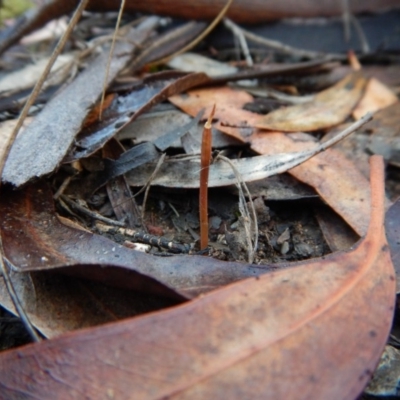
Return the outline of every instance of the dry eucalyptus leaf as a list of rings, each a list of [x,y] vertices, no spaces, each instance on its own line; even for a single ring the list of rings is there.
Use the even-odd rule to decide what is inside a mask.
[[[135,228],[139,224],[140,212],[134,197],[132,197],[132,193],[124,175],[115,178],[109,181],[106,186],[107,194],[109,198],[111,206],[118,221],[125,221],[128,228]],[[103,157],[113,160],[117,158],[122,154],[124,150],[120,143],[116,140],[111,140],[102,148]]]
[[[163,104],[162,107],[155,107],[140,116],[134,121],[125,126],[117,135],[117,140],[131,139],[136,144],[146,141],[154,141],[166,132],[176,130],[177,132],[185,125],[189,124],[194,119],[174,107],[175,106]],[[216,129],[212,129],[212,140],[213,148],[217,148],[242,145],[241,141],[227,135]],[[197,154],[200,150],[201,142],[201,135],[203,128],[202,124],[195,124],[189,130],[191,136],[196,144],[198,149]],[[175,148],[182,148],[181,140],[178,139],[169,146]]]
[[[98,150],[125,126],[133,121],[143,113],[173,94],[180,93],[209,79],[204,73],[185,73],[173,71],[165,71],[152,74],[136,84],[131,90],[123,94],[116,94],[111,96],[110,104],[103,110],[101,122],[96,115],[94,119],[88,118],[83,128],[76,137],[74,145],[70,149],[63,162],[68,163],[81,158],[86,157]]]
[[[312,186],[332,209],[336,211],[354,230],[360,236],[365,235],[368,227],[370,203],[370,192],[367,180],[351,160],[335,149],[328,149],[288,172],[299,180]],[[297,134],[271,133],[266,135],[260,132],[251,136],[252,148],[260,154],[274,154],[284,151],[310,149],[314,144],[314,138],[308,134]]]
[[[173,57],[167,64],[170,68],[177,69],[181,71],[192,72],[202,72],[206,73],[210,77],[216,77],[235,73],[239,70],[237,68],[226,63],[223,63],[201,55],[194,53],[189,52]]]
[[[184,111],[193,117],[202,109],[205,109],[204,114],[209,116],[213,104],[216,104],[214,119],[216,122],[212,125],[216,128],[235,137],[240,140],[245,141],[247,137],[255,131],[254,127],[262,116],[243,109],[244,104],[248,103],[253,101],[253,96],[242,90],[235,90],[227,86],[220,87],[206,88],[191,90],[184,94],[169,97],[170,102]]]
[[[139,293],[131,290],[91,281],[63,275],[44,272],[27,272],[25,273],[12,273],[11,278],[19,299],[31,322],[45,337],[50,338],[73,330],[100,325],[172,305],[181,301],[153,296],[148,293]],[[1,277],[0,282],[0,305],[12,313],[16,313],[4,282]]]
[[[28,65],[22,69],[8,74],[0,80],[0,92],[13,92],[25,89],[32,88],[35,84],[38,78],[47,65],[49,58],[45,58],[40,60],[39,60],[33,64]],[[74,62],[74,58],[73,54],[62,54],[56,60],[51,70],[48,78],[45,84],[46,86],[58,84],[62,82],[65,75],[65,70],[69,70]],[[64,71],[61,75],[60,71]]]
[[[355,119],[359,119],[368,112],[374,113],[398,102],[398,98],[392,90],[384,84],[375,78],[371,78],[368,83],[366,87],[364,95],[361,99],[359,103],[353,111],[352,115]]]
[[[13,130],[17,124],[17,120],[7,120],[0,123],[0,128],[1,132],[0,139],[0,158],[4,157],[4,153],[7,146],[8,141],[11,135]],[[33,119],[29,117],[25,119],[23,127],[21,128],[21,132],[23,132],[28,124],[30,124],[32,120]]]
[[[332,252],[340,251],[344,251],[350,248],[360,238],[341,217],[330,208],[327,206],[318,206],[315,211],[315,216],[325,240]]]
[[[295,105],[273,111],[262,118],[256,124],[256,128],[287,132],[312,131],[328,128],[339,124],[345,120],[351,113],[361,98],[367,82],[361,72],[353,72],[333,86],[315,95],[311,101],[306,103]]]

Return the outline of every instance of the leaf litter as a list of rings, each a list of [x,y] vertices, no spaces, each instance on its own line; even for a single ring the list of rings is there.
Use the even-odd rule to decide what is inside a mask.
[[[137,114],[146,115],[155,102],[159,102],[175,92],[168,89],[163,93],[163,85],[168,87],[167,73],[160,73],[161,96],[152,94],[141,103],[144,108],[138,114],[128,108],[119,115],[114,115],[115,107],[110,107],[110,103],[121,101],[133,89],[152,81],[152,77],[139,80],[135,76],[133,86],[128,76],[153,50],[148,47],[110,89],[109,104],[99,111],[110,118],[104,122],[110,125],[107,135],[101,136],[102,127],[96,120],[95,101],[92,100],[81,116],[78,129],[72,129],[68,140],[73,138],[73,147],[70,147],[71,140],[56,157],[54,165],[59,168],[50,178],[53,192],[56,192],[57,213],[65,216],[57,218],[48,186],[41,183],[35,185],[30,184],[18,192],[12,192],[9,188],[2,188],[2,207],[6,211],[1,223],[2,237],[8,244],[4,247],[11,256],[7,261],[25,307],[35,324],[48,338],[84,326],[91,326],[167,306],[216,290],[209,294],[190,301],[181,307],[132,320],[141,337],[149,336],[139,331],[150,325],[162,326],[170,314],[177,323],[175,326],[167,321],[166,330],[164,330],[167,348],[174,348],[172,342],[176,330],[186,332],[192,324],[187,312],[178,310],[189,310],[189,314],[217,328],[206,336],[200,327],[196,337],[199,337],[199,343],[184,334],[183,348],[188,349],[188,356],[179,359],[183,366],[189,362],[192,369],[184,367],[188,372],[172,381],[171,387],[149,385],[150,392],[143,392],[143,398],[152,397],[155,391],[167,390],[167,394],[192,398],[196,395],[201,397],[222,393],[221,390],[228,382],[231,387],[233,398],[241,396],[245,390],[253,397],[265,394],[265,390],[280,395],[287,385],[274,380],[265,387],[257,373],[264,368],[263,347],[257,335],[268,327],[263,316],[268,314],[268,324],[273,319],[278,325],[278,334],[274,330],[266,332],[273,338],[279,337],[279,323],[289,333],[286,339],[292,349],[288,357],[306,357],[307,361],[301,362],[316,373],[311,372],[312,381],[320,383],[316,385],[305,385],[306,375],[294,380],[288,389],[298,395],[299,389],[305,387],[304,393],[320,393],[323,396],[328,393],[334,398],[332,393],[336,389],[327,380],[334,373],[330,368],[332,364],[326,366],[323,359],[313,356],[310,364],[310,353],[298,349],[309,348],[311,342],[325,349],[334,343],[345,340],[343,335],[357,336],[358,339],[349,339],[359,346],[358,340],[363,342],[361,353],[367,355],[362,361],[359,353],[350,355],[350,351],[334,361],[335,365],[355,365],[354,371],[359,371],[358,382],[354,374],[338,375],[342,392],[335,395],[343,397],[344,391],[348,390],[348,398],[354,398],[368,379],[382,349],[393,311],[388,307],[393,284],[389,277],[390,264],[381,277],[377,271],[371,280],[363,280],[364,275],[371,276],[370,265],[387,264],[387,251],[382,233],[377,235],[379,240],[371,239],[371,228],[363,243],[348,253],[337,253],[329,256],[327,245],[313,251],[311,243],[305,241],[310,225],[302,225],[300,217],[298,222],[284,223],[277,208],[261,194],[247,193],[247,201],[242,193],[239,206],[232,200],[232,188],[210,190],[212,195],[214,190],[217,197],[210,196],[210,224],[211,247],[208,250],[215,259],[197,255],[198,217],[196,212],[196,202],[188,199],[195,198],[193,189],[183,189],[175,175],[175,193],[164,191],[155,184],[164,174],[163,165],[174,159],[176,151],[183,149],[187,154],[196,153],[196,129],[201,125],[197,122],[212,104],[210,94],[217,95],[225,91],[224,95],[220,97],[221,111],[214,121],[220,132],[228,133],[234,137],[238,146],[242,141],[250,144],[251,149],[244,148],[244,157],[240,149],[222,149],[221,155],[215,153],[212,167],[221,163],[224,154],[231,158],[238,158],[228,162],[232,164],[230,174],[233,178],[226,183],[235,184],[255,179],[254,170],[261,169],[260,161],[270,158],[276,164],[279,157],[276,152],[284,152],[292,160],[293,156],[286,153],[288,150],[296,153],[298,158],[302,151],[306,155],[312,146],[317,149],[316,140],[310,135],[300,133],[287,134],[259,129],[258,121],[275,121],[275,116],[288,111],[276,110],[264,117],[242,109],[245,101],[247,110],[251,109],[253,97],[238,90],[229,92],[227,88],[216,87],[196,90],[196,93],[206,93],[201,109],[201,98],[190,93],[175,98],[186,101],[192,99],[194,108],[188,113],[198,118],[170,129],[165,136],[166,129],[161,124],[160,133],[147,142],[145,136],[142,144],[135,142],[135,135],[130,143],[131,138],[126,136],[122,144],[112,139]],[[303,173],[297,175],[305,182],[311,183],[321,195],[361,236],[365,234],[369,218],[369,197],[366,181],[361,179],[351,161],[346,164],[346,159],[338,151],[329,150],[290,171],[295,175],[297,170],[304,166]],[[315,132],[318,140],[325,130],[337,125],[349,116],[361,97],[366,87],[364,99],[369,93],[377,93],[372,103],[364,101],[365,110],[375,111],[395,101],[389,90],[382,89],[382,86],[368,86],[362,71],[346,76],[342,81],[311,98],[311,103],[294,107],[301,110],[296,131],[302,129]],[[68,302],[69,290],[57,297],[53,292],[42,289],[51,286],[57,291],[58,282],[81,282],[75,277],[106,282],[118,289],[125,288],[120,300],[122,305],[129,304],[130,296],[138,291],[150,292],[171,298],[170,303],[158,300],[150,306],[120,312],[107,303],[108,292],[93,281],[90,287],[84,282],[78,286],[83,288],[82,296],[90,291],[92,298],[97,298],[94,309],[90,304],[79,307],[79,295],[70,311],[64,307],[65,319],[53,320],[57,318],[57,308]],[[239,66],[237,73],[232,70],[232,74],[212,79],[199,73],[197,76],[201,79],[183,86],[174,93],[184,92],[194,86],[222,84],[230,80],[242,79],[243,77],[260,79],[263,75],[270,80],[278,75],[303,70],[315,74],[324,63],[303,63],[297,67],[284,65],[272,68],[245,71]],[[244,209],[253,202],[261,237],[258,251],[254,255],[256,264],[239,263],[232,260],[244,260],[243,254],[251,248],[249,240],[254,225],[254,217],[246,216]],[[145,154],[151,155],[151,158],[160,158],[152,176],[145,182],[145,194],[132,196],[131,189],[127,184],[126,173],[130,174],[130,182],[134,188],[143,175],[137,166],[145,163]],[[364,291],[372,285],[380,301],[375,301],[371,315],[362,314],[366,328],[360,331],[351,313],[354,305],[365,304]],[[357,236],[349,236],[344,240],[344,233],[332,230],[321,222],[329,216],[318,217],[322,231],[330,238],[326,243],[334,249],[338,239],[343,250],[352,245]],[[319,325],[325,317],[327,324],[337,321],[337,326],[329,330],[328,339],[332,337],[331,344],[308,329],[308,312],[314,314]],[[282,300],[282,296],[274,298],[283,277],[284,282],[293,282],[294,286],[288,285],[292,294],[283,302],[286,311],[281,312],[279,307],[276,313],[270,305],[265,309],[262,301],[275,305]],[[272,285],[270,297],[262,299],[262,289],[253,281],[244,281],[225,288],[220,288],[231,282],[256,275],[263,284]],[[79,153],[87,143],[77,136],[83,125],[95,139],[92,146]],[[310,215],[320,207],[316,202],[293,208],[293,214],[305,215],[306,210]],[[124,396],[133,389],[129,384],[127,392],[117,372],[116,386],[110,390],[114,393],[120,389]],[[361,266],[360,258],[371,259],[358,253],[360,248],[369,253],[368,243],[372,241],[372,260]],[[75,152],[75,159],[71,165],[60,163],[67,150]],[[253,332],[243,329],[240,322],[243,310],[252,308],[243,320],[254,328]],[[268,95],[280,98],[271,108],[277,107],[290,99],[280,96],[275,89],[268,92]],[[301,118],[301,111],[324,112],[317,119]],[[212,304],[227,309],[226,318],[212,313]],[[256,300],[253,305],[245,304],[240,293],[250,293]],[[312,289],[310,299],[302,299],[298,302],[296,296],[304,292],[304,287]],[[193,255],[165,256],[181,247]],[[339,299],[340,307],[319,308],[321,304],[330,304],[330,299]],[[152,333],[149,344],[161,343],[161,332]],[[152,366],[152,358],[144,363],[160,378],[163,372]],[[130,241],[144,240],[147,243],[142,248],[152,254],[139,253],[139,245]],[[355,299],[351,306],[343,306],[347,302],[345,293],[349,290]],[[2,303],[9,309],[13,309],[2,287]],[[332,276],[333,287],[320,286],[327,276]],[[118,323],[100,328],[102,332],[117,330]],[[340,327],[348,320],[355,323],[349,332]],[[243,165],[249,162],[245,160],[254,160],[254,167],[248,169],[247,177]],[[240,343],[246,343],[243,335],[250,338],[250,350],[246,350],[246,345],[241,350]],[[325,257],[300,263],[297,260],[320,255]],[[235,354],[255,354],[254,357],[242,359],[240,355],[236,363]],[[315,374],[327,368],[326,380]],[[168,359],[170,352],[160,352],[162,362]],[[175,162],[181,172],[183,163],[178,156]],[[297,90],[294,86],[282,87],[294,94]],[[315,275],[308,272],[313,265],[319,270]],[[161,209],[167,218],[164,222],[156,208]],[[54,275],[48,272],[55,271],[74,276]],[[267,156],[254,157],[251,149]],[[111,226],[103,226],[95,220],[107,221]],[[328,114],[331,109],[337,110],[329,121]],[[198,349],[212,349],[203,356]],[[195,173],[190,184],[197,188]],[[50,173],[44,169],[32,177]],[[213,374],[213,368],[221,366],[221,372]],[[291,302],[299,303],[294,308],[298,315],[294,315]],[[369,334],[371,345],[368,346],[368,340],[360,336]],[[345,258],[356,254],[354,263]],[[338,268],[328,268],[326,265],[333,262]],[[318,157],[336,153],[334,158],[331,156],[325,159]],[[266,348],[275,354],[274,344]],[[92,109],[92,120],[87,119],[87,114]],[[312,168],[307,168],[312,160],[317,160]],[[262,193],[262,187],[255,186],[257,193]],[[387,292],[382,296],[381,287],[386,287]],[[53,307],[46,307],[54,297]],[[117,347],[127,345],[117,340]],[[125,361],[128,368],[138,368]],[[229,308],[225,300],[233,299]],[[121,258],[115,261],[115,250]],[[102,348],[105,354],[113,349]],[[383,307],[378,319],[378,307]],[[352,184],[362,182],[361,188]],[[95,233],[112,238],[114,242]],[[333,179],[338,172],[346,172]],[[342,201],[350,197],[350,204]],[[372,203],[377,202],[372,192]],[[94,293],[93,284],[100,292]],[[89,318],[96,313],[100,318]],[[85,318],[85,325],[80,322],[80,318]],[[119,221],[113,222],[114,213]],[[288,146],[279,150],[282,143]],[[84,381],[83,386],[92,390]],[[346,127],[338,127],[337,133]],[[174,142],[175,151],[169,145]],[[71,339],[79,349],[79,343]],[[281,379],[285,379],[284,367]],[[283,394],[293,397],[289,391]],[[92,179],[103,175],[101,180]],[[270,260],[281,262],[269,264]],[[381,190],[381,203],[383,203],[382,187]],[[335,108],[340,102],[343,107]],[[64,339],[75,335],[67,334]],[[131,300],[140,303],[139,298]],[[375,328],[368,331],[368,325]],[[66,216],[76,221],[72,223]],[[176,377],[176,372],[168,374]],[[277,182],[269,179],[264,182]],[[310,335],[302,335],[305,332],[310,332]],[[163,159],[169,160],[161,165]],[[304,199],[310,195],[302,194]],[[386,98],[381,101],[381,94]],[[172,39],[170,50],[174,44]],[[280,351],[280,343],[276,347]],[[106,372],[109,375],[115,372]]]
[[[104,53],[93,60],[90,67],[81,74],[65,89],[58,94],[46,107],[23,134],[18,136],[13,146],[4,169],[2,180],[16,185],[20,185],[35,177],[39,177],[54,170],[60,163],[82,125],[89,109],[99,98],[103,87],[104,67],[108,54]],[[135,45],[130,42],[121,42],[115,50],[115,62],[111,67],[111,71],[109,75],[109,81],[113,80],[118,72],[125,66],[132,56],[134,50],[140,42],[144,42],[158,21],[152,18],[143,22],[142,26],[130,32]],[[31,164],[25,164],[21,166],[20,161],[21,157]],[[38,149],[46,149],[46,152],[38,153]],[[67,107],[68,113],[61,111]],[[82,94],[77,97],[78,91]]]
[[[32,394],[42,397],[49,393],[73,399],[80,392],[92,398],[104,398],[104,375],[113,376],[107,383],[107,390],[126,398],[134,389],[136,398],[223,398],[264,397],[284,398],[297,396],[300,387],[304,397],[353,399],[364,387],[382,352],[390,327],[395,298],[395,279],[383,226],[384,207],[383,166],[381,159],[374,157],[371,171],[372,199],[373,204],[370,228],[366,237],[356,248],[346,253],[336,253],[320,261],[311,262],[301,268],[290,269],[243,281],[220,289],[182,306],[130,320],[74,333],[69,333],[53,340],[2,353],[0,357],[1,381],[4,392],[10,395],[28,390]],[[359,313],[366,301],[371,305],[361,319]],[[157,355],[151,358],[149,351],[157,347]],[[60,374],[62,368],[62,382],[52,377]],[[44,374],[38,362],[50,373]],[[318,333],[323,326],[325,335]],[[284,289],[287,296],[281,297]],[[360,324],[366,327],[360,331]],[[179,336],[179,348],[176,341]]]
[[[311,135],[303,133],[287,134],[280,132],[268,132],[252,127],[258,123],[261,116],[242,109],[241,106],[253,98],[244,91],[239,91],[228,88],[213,91],[202,89],[189,92],[189,96],[174,96],[169,100],[193,116],[200,109],[214,102],[225,105],[216,111],[217,122],[216,127],[220,130],[239,139],[250,143],[253,150],[260,154],[274,154],[291,151],[298,151],[308,149],[312,146],[314,139]],[[328,150],[323,153],[314,157],[303,164],[289,171],[296,178],[314,187],[325,201],[339,213],[359,235],[364,235],[368,226],[369,204],[369,190],[367,181],[352,163],[340,153],[334,150]]]
[[[231,162],[240,173],[242,178],[246,182],[250,182],[260,180],[270,176],[285,172],[302,163],[319,153],[325,150],[355,130],[371,118],[367,114],[357,125],[353,125],[346,131],[344,131],[334,137],[332,141],[322,143],[302,152],[292,153],[288,152],[266,156],[254,156],[250,158],[241,158]],[[199,184],[198,173],[200,169],[199,157],[192,157],[188,160],[180,162],[179,158],[166,161],[160,170],[160,174],[152,180],[152,184],[167,187],[198,188]],[[232,172],[232,168],[222,162],[214,162],[210,167],[209,187],[215,187],[228,186],[236,183],[237,179]],[[127,174],[127,178],[132,186],[143,186],[150,174],[154,169],[154,163],[131,171]]]

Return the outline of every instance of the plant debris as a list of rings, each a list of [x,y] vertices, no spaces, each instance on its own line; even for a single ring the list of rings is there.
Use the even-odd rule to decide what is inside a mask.
[[[399,74],[396,46],[389,47],[390,17],[400,15],[395,9],[381,15],[360,16],[351,14],[357,9],[345,2],[337,9],[311,6],[304,0],[296,15],[343,13],[349,54],[318,32],[341,23],[326,18],[324,28],[287,20],[261,26],[241,26],[240,21],[280,17],[283,4],[258,6],[259,13],[251,12],[253,3],[227,1],[163,7],[160,3],[115,2],[83,0],[69,3],[52,0],[18,20],[5,21],[9,26],[0,35],[0,116],[2,132],[0,170],[4,169],[0,191],[0,297],[1,329],[15,323],[5,310],[18,315],[35,344],[0,353],[0,397],[110,398],[293,398],[356,399],[370,380],[366,393],[376,396],[396,393],[396,380],[389,377],[388,366],[399,347],[396,295],[399,291],[397,206],[400,190],[397,153]],[[161,14],[190,16],[194,12],[203,22],[139,15],[151,6]],[[63,16],[61,33],[41,24],[71,11],[79,2],[70,22]],[[298,27],[313,33],[299,43],[287,37]],[[40,26],[41,36],[29,37],[10,48],[22,36]],[[27,342],[22,338],[0,342],[1,349]],[[369,28],[385,19],[383,32],[371,34]],[[287,36],[265,37],[272,29],[288,31]],[[372,10],[383,5],[372,0],[365,9]],[[119,13],[93,13],[94,9]],[[382,358],[373,380],[371,375]]]

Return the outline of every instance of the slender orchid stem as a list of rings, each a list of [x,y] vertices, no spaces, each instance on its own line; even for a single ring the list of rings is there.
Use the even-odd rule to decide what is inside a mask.
[[[212,135],[212,127],[211,123],[215,110],[215,105],[214,105],[209,117],[204,126],[202,138],[201,155],[200,185],[199,203],[200,219],[200,248],[204,249],[208,247],[208,191],[209,169],[211,161]]]

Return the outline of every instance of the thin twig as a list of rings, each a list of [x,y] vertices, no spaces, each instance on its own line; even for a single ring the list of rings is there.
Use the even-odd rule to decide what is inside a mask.
[[[342,0],[342,16],[344,32],[345,41],[349,43],[351,36],[351,32],[350,27],[352,23],[358,36],[361,46],[361,50],[363,54],[368,54],[370,51],[370,47],[361,25],[358,20],[353,14],[350,9],[349,0]]]
[[[370,51],[370,46],[368,42],[367,38],[360,23],[357,18],[353,15],[351,15],[350,19],[358,35],[361,46],[361,50],[363,54],[368,54]]]
[[[96,212],[92,211],[69,198],[68,196],[62,195],[61,194],[61,199],[70,206],[74,209],[91,218],[101,221],[110,225],[118,226],[121,227],[125,227],[126,223],[119,221],[114,220],[103,216],[100,214]]]
[[[64,192],[70,183],[72,178],[72,176],[68,176],[62,183],[53,196],[53,200],[57,200]]]
[[[351,33],[350,30],[350,18],[351,14],[350,9],[349,0],[342,0],[342,17],[344,33],[344,37],[346,42],[349,42]]]
[[[39,94],[44,82],[56,59],[62,50],[72,31],[81,15],[89,0],[81,0],[72,17],[66,30],[60,39],[49,60],[47,65],[31,93],[21,112],[16,125],[13,130],[7,142],[4,152],[4,156],[0,160],[0,177],[2,177],[4,167],[13,143],[31,107]],[[34,341],[40,341],[40,338],[37,333],[24,309],[21,304],[15,291],[8,269],[9,263],[5,258],[1,234],[0,235],[0,271],[4,279],[8,291],[18,314],[25,326]]]
[[[100,122],[102,118],[102,111],[104,103],[107,84],[110,68],[113,54],[118,31],[123,13],[123,12],[125,5],[125,1],[127,0],[121,0],[121,3],[117,19],[115,28],[109,53],[109,56],[107,60],[107,64],[105,74],[102,93],[99,110],[99,116],[98,118]]]
[[[321,144],[320,148],[314,153],[316,154],[320,152],[325,150],[331,146],[335,144],[350,134],[358,129],[363,125],[368,122],[373,118],[372,114],[369,111],[368,113],[339,133],[332,138],[322,143]]]
[[[115,234],[117,233],[123,236],[125,236],[138,242],[146,244],[153,246],[157,246],[165,249],[173,253],[187,253],[191,250],[191,246],[188,244],[183,244],[172,241],[167,238],[163,236],[158,236],[136,231],[137,230],[126,228],[116,228],[99,223],[97,223],[96,226],[97,230],[104,233]]]
[[[250,67],[254,65],[249,49],[247,43],[246,39],[242,31],[243,30],[238,29],[238,26],[232,23],[232,21],[228,18],[224,18],[223,22],[226,27],[231,30],[234,35],[238,38],[239,42],[241,48],[247,64]]]
[[[3,256],[0,260],[0,264],[2,264],[2,268],[3,278],[6,284],[7,289],[17,313],[24,325],[27,330],[33,341],[37,342],[42,341],[32,324],[24,309],[16,292],[12,281],[10,277],[9,271],[12,267],[11,263]],[[2,243],[0,243],[1,249],[1,253],[4,254]],[[3,272],[6,271],[6,273]]]
[[[178,219],[180,216],[180,214],[179,213],[173,205],[173,203],[172,205],[169,201],[168,203],[169,207],[170,207],[177,217]]]

